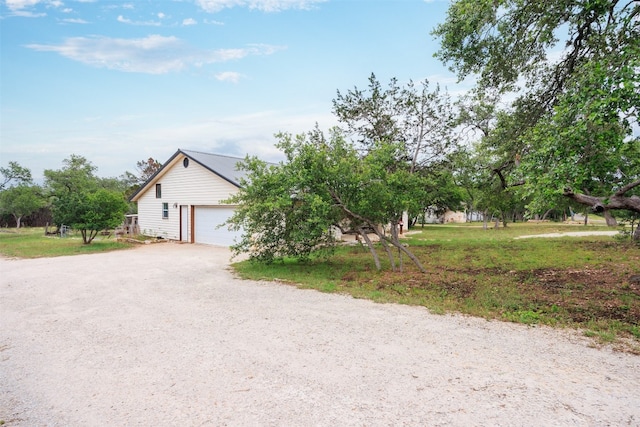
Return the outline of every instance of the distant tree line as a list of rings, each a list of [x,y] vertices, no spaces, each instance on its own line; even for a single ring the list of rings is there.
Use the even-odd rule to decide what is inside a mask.
[[[34,184],[30,170],[13,161],[9,162],[6,167],[0,167],[0,225],[20,228],[25,222],[31,226],[44,226],[48,224],[55,228],[65,225],[77,230],[83,236],[83,243],[89,244],[96,236],[102,230],[116,227],[123,222],[125,213],[135,212],[135,205],[128,203],[128,196],[138,189],[143,183],[159,169],[160,163],[151,158],[137,162],[137,173],[127,172],[119,178],[102,178],[95,175],[97,168],[83,156],[72,155],[63,161],[63,167],[57,170],[49,169],[44,171],[44,185]]]

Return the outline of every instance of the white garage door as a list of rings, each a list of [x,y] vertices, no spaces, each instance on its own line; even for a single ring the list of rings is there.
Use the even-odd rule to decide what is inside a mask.
[[[234,238],[239,241],[241,233],[229,230],[226,226],[218,228],[218,226],[227,220],[233,213],[234,209],[226,207],[195,207],[195,216],[194,220],[195,224],[194,228],[195,232],[195,242],[223,246],[231,246],[234,242]]]

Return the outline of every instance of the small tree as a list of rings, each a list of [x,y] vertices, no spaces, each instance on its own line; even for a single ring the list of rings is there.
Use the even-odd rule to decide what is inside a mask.
[[[241,166],[249,172],[249,178],[242,182],[242,190],[228,202],[240,205],[228,223],[237,230],[242,229],[244,233],[240,242],[232,248],[236,253],[248,252],[253,260],[269,261],[286,256],[305,258],[322,249],[331,249],[335,243],[330,231],[331,226],[353,229],[360,234],[369,247],[377,268],[382,268],[375,247],[366,233],[370,230],[376,233],[394,269],[403,258],[394,256],[391,247],[395,247],[399,254],[406,254],[423,272],[424,269],[417,258],[400,242],[396,227],[404,211],[418,209],[419,202],[424,199],[425,183],[419,175],[411,173],[409,164],[397,161],[399,145],[390,143],[375,144],[364,157],[344,139],[338,128],[332,130],[328,139],[317,129],[294,138],[288,134],[280,134],[278,146],[286,154],[287,162],[276,166],[269,166],[254,158],[247,158]],[[381,225],[391,224],[390,235],[381,230]]]
[[[128,206],[122,195],[119,193],[103,189],[92,192],[81,193],[69,192],[57,198],[53,203],[53,219],[57,225],[66,224],[81,232],[84,244],[90,244],[100,231],[118,226],[122,221]]]
[[[0,214],[9,214],[13,216],[16,222],[16,228],[20,228],[21,224],[21,220],[23,216],[27,216],[35,212],[46,204],[45,200],[42,195],[40,187],[22,184],[17,186],[9,188],[0,192]]]

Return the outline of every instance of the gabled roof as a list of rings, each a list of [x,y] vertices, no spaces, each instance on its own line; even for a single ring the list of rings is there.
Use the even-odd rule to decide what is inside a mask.
[[[186,156],[195,161],[212,172],[218,175],[232,184],[240,188],[240,178],[246,178],[247,172],[243,170],[237,170],[237,165],[244,159],[227,156],[188,150],[178,150],[178,153],[182,153]]]
[[[232,184],[240,188],[240,179],[247,177],[247,172],[243,170],[237,170],[237,166],[243,159],[239,158],[195,151],[178,149],[161,167],[158,171],[147,180],[128,200],[134,201],[163,175],[184,156],[197,163]]]

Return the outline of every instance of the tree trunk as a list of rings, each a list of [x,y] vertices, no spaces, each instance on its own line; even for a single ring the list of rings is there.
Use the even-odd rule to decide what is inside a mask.
[[[21,226],[21,221],[22,215],[19,216],[14,214],[15,215],[13,215],[16,222],[16,227],[18,230]]]
[[[636,242],[640,242],[640,223],[636,225],[635,232],[633,232],[632,239],[632,240]]]
[[[385,236],[383,236],[384,241],[387,241],[397,248],[402,252],[408,256],[420,270],[421,272],[426,273],[426,270],[415,255],[409,251],[401,244],[397,238],[395,240],[389,238]]]
[[[402,254],[400,250],[401,243],[399,241],[398,230],[399,229],[395,226],[391,228],[391,234],[393,243],[398,249],[398,264],[399,272],[403,274],[403,263]]]
[[[420,270],[422,273],[426,273],[426,269],[424,267],[415,255],[406,249],[403,245],[398,242],[398,243],[397,247],[411,259],[414,263]]]
[[[381,264],[379,258],[372,241],[370,239],[367,234],[362,228],[358,228],[357,230],[358,232],[363,238],[367,244],[368,247],[374,259],[374,262],[377,270],[380,271],[381,269]]]
[[[386,242],[385,237],[381,231],[379,230],[377,226],[372,228],[378,237],[380,242],[388,256],[390,262],[390,266],[393,272],[394,270],[395,272],[395,260],[392,252]]]
[[[617,220],[613,216],[609,210],[605,210],[604,212],[604,216],[606,223],[607,226],[612,227],[617,227],[618,225]]]

